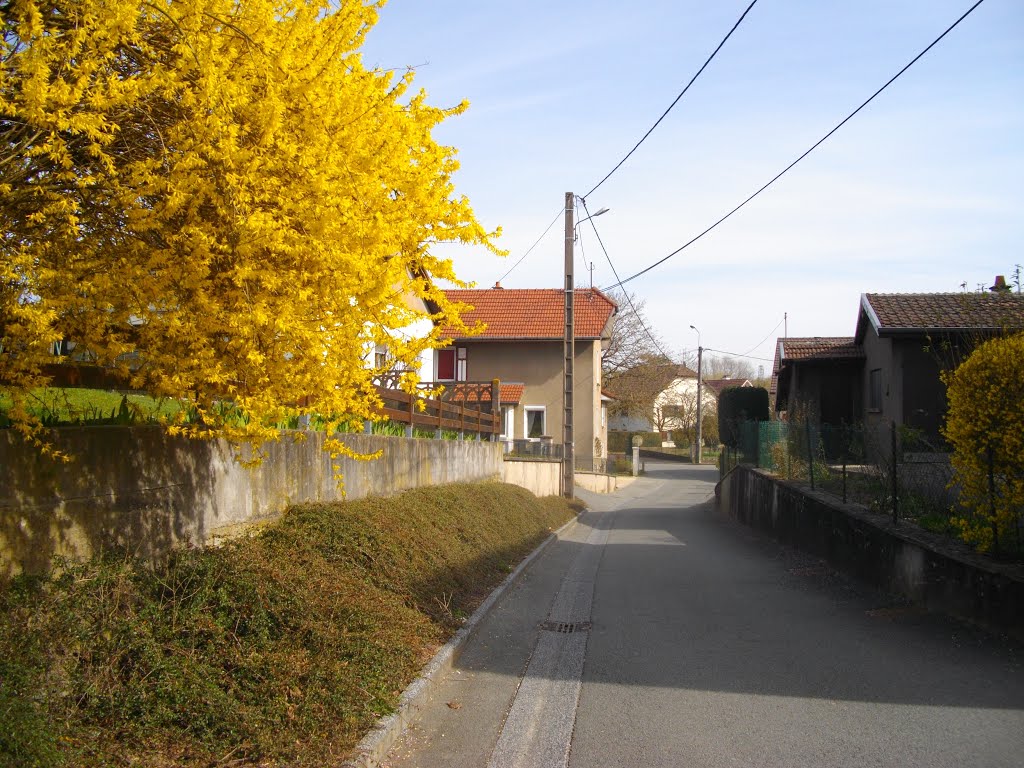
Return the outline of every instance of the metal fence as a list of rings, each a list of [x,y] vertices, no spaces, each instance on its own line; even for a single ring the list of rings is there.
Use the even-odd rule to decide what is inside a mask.
[[[917,431],[890,423],[840,427],[803,422],[772,422],[746,422],[739,426],[737,445],[724,448],[720,464],[723,474],[739,463],[765,468],[780,477],[807,483],[812,489],[832,494],[843,501],[863,504],[897,522],[910,519],[927,529],[957,536],[980,520],[989,525],[985,509],[970,509],[962,504],[951,461],[950,448],[926,440]],[[1024,507],[1010,510],[1010,523],[1002,525],[1002,536],[992,521],[988,548],[1004,554],[1024,555]],[[989,503],[994,510],[1009,479],[1004,464],[991,452],[980,458],[979,466],[988,470]]]

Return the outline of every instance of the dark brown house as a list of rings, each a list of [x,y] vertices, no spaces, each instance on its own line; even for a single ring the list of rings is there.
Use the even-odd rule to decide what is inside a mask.
[[[833,425],[851,424],[860,421],[862,413],[861,371],[864,363],[864,353],[852,337],[801,337],[778,339],[770,393],[774,398],[776,412],[781,415],[809,417],[819,423]]]
[[[854,342],[863,352],[862,381],[864,423],[906,425],[922,431],[926,439],[939,442],[947,408],[945,387],[940,378],[940,371],[956,367],[982,341],[1005,332],[1024,328],[1024,294],[994,291],[990,293],[916,294],[862,294]]]
[[[905,425],[921,431],[926,440],[938,445],[948,406],[941,371],[955,368],[980,342],[1002,333],[1024,329],[1024,295],[1002,290],[985,293],[917,294],[862,294],[854,337],[782,338],[778,339],[771,388],[778,415],[802,413],[824,424]]]

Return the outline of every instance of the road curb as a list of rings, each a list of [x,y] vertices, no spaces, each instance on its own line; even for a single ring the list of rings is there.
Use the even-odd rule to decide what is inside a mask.
[[[341,768],[377,768],[395,743],[424,705],[434,687],[446,673],[450,671],[458,659],[463,647],[480,623],[500,598],[515,582],[548,545],[577,523],[579,514],[551,534],[526,557],[485,600],[458,631],[434,656],[422,671],[419,677],[404,690],[395,712],[379,721],[374,727],[357,745],[353,755],[341,764]]]

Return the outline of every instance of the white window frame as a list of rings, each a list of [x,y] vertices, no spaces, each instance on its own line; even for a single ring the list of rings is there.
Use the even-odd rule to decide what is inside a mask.
[[[538,441],[540,437],[532,438],[529,435],[529,414],[532,412],[541,412],[542,425],[541,434],[546,435],[546,406],[524,406],[524,438],[533,441]]]
[[[507,440],[514,440],[515,406],[502,406],[503,418],[503,432],[502,437]]]
[[[455,359],[455,364],[453,364],[453,375],[457,374],[457,356],[452,349],[440,349],[436,350],[435,359],[435,372],[434,376],[436,381],[442,381],[444,382],[455,381],[455,379],[442,378],[440,368],[441,362],[441,358],[452,352]]]
[[[456,381],[463,382],[467,380],[467,347],[456,347],[456,356],[455,371]]]

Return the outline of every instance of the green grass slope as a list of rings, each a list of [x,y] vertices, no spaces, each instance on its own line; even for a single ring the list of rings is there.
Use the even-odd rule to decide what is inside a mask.
[[[181,551],[157,570],[114,555],[66,568],[52,579],[18,579],[0,591],[0,766],[181,766],[260,765],[318,766],[338,763],[379,716],[392,711],[402,690],[462,621],[529,551],[576,512],[563,499],[539,499],[516,486],[489,483],[420,489],[397,496],[337,504],[296,506],[259,534],[216,549]]]

